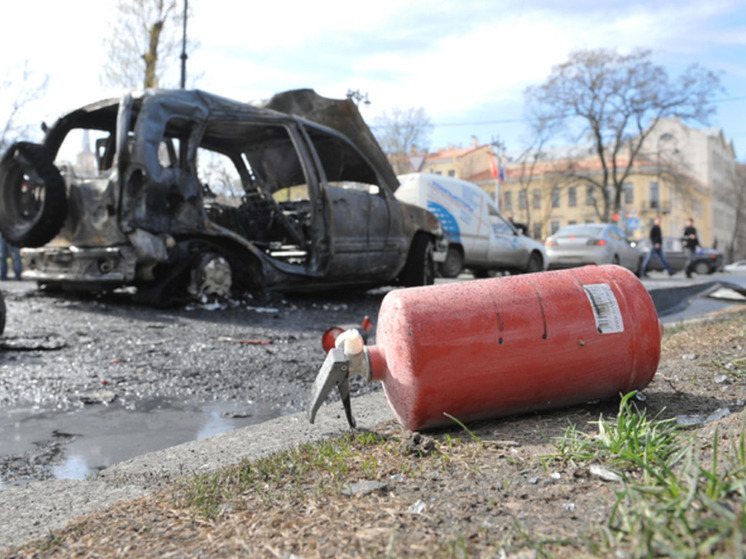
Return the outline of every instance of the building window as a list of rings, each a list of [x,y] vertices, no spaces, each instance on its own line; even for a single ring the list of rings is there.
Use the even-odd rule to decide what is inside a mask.
[[[455,177],[455,170],[449,170],[448,172],[448,176],[451,177]]]
[[[569,207],[573,207],[577,206],[577,187],[572,186],[568,190],[568,205]]]
[[[542,208],[541,207],[541,190],[539,189],[534,189],[533,192],[533,208],[538,209]]]
[[[558,220],[552,220],[550,223],[550,235],[552,235],[556,233],[560,228],[560,221]]]
[[[634,204],[634,187],[633,183],[626,183],[623,185],[624,199],[624,203],[628,205]]]
[[[519,209],[526,209],[528,205],[527,202],[527,194],[526,190],[520,190],[519,193]]]
[[[504,209],[507,210],[512,210],[512,192],[510,191],[506,191],[503,193],[504,205]]]
[[[588,206],[594,206],[595,204],[595,196],[594,187],[592,186],[587,186],[586,189],[586,199],[585,204]]]
[[[660,207],[659,186],[658,182],[649,182],[649,207],[652,209],[657,209]]]
[[[551,204],[552,208],[558,208],[560,205],[560,190],[556,187],[552,189],[551,194]]]
[[[538,240],[542,239],[542,224],[536,222],[532,224],[532,234],[533,238]]]
[[[576,225],[577,223],[577,221],[575,220],[569,220],[568,223],[568,225]]]

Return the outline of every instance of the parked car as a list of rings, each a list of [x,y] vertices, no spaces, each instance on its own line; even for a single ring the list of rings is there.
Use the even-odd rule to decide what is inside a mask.
[[[635,247],[621,229],[613,224],[585,224],[581,225],[569,225],[561,228],[544,242],[550,269],[566,268],[590,264],[600,265],[605,264],[615,264],[620,265],[639,275],[644,254]]]
[[[694,272],[701,275],[710,274],[723,269],[724,257],[721,252],[711,248],[698,248],[695,254]],[[684,270],[687,260],[687,255],[684,249],[681,239],[666,237],[663,240],[663,249],[666,260],[671,268],[676,272]],[[663,267],[656,254],[653,258],[648,266],[648,270],[657,271],[663,271]],[[637,247],[645,254],[650,250],[650,242],[648,238],[637,242]]]
[[[746,273],[746,260],[740,260],[727,265],[724,268],[725,271],[735,273]]]
[[[504,219],[486,192],[473,183],[446,176],[423,173],[412,173],[398,176],[401,185],[395,192],[397,199],[431,210],[440,220],[448,240],[448,255],[439,269],[442,276],[450,278],[455,277],[466,267],[477,277],[486,276],[489,271],[536,272],[546,270],[547,258],[542,244],[522,234],[509,222]]]
[[[201,298],[246,289],[305,290],[344,285],[369,286],[397,283],[407,286],[433,283],[434,261],[445,260],[445,240],[437,217],[422,208],[400,202],[393,195],[399,181],[352,101],[323,98],[311,90],[288,91],[260,104],[242,103],[197,90],[150,90],[90,104],[63,116],[47,130],[43,144],[20,142],[11,147],[0,162],[0,231],[11,242],[24,248],[28,279],[76,290],[107,290],[131,284],[145,301],[167,304],[174,294]],[[94,149],[78,153],[81,140],[93,142]]]

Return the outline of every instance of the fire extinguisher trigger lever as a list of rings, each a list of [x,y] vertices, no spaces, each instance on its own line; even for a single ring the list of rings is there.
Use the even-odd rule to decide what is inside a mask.
[[[350,426],[354,428],[355,422],[351,412],[349,374],[349,362],[344,350],[335,348],[330,350],[312,386],[311,395],[308,406],[308,415],[310,423],[314,423],[316,413],[334,388],[338,387]]]

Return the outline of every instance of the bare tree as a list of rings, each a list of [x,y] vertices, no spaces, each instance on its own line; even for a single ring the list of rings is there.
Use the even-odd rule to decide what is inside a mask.
[[[386,111],[374,121],[373,131],[384,152],[394,168],[395,173],[399,174],[411,171],[407,157],[411,153],[413,148],[426,148],[428,144],[428,139],[433,127],[424,109],[420,107],[406,109],[394,108],[390,112]]]
[[[111,26],[107,41],[108,56],[101,81],[108,85],[129,88],[142,87],[146,88],[163,86],[168,71],[178,67],[183,35],[183,12],[178,5],[178,0],[119,0],[117,6],[118,16]],[[190,40],[188,49],[194,49],[194,42]],[[178,83],[178,77],[172,81],[174,88]]]
[[[26,114],[29,108],[36,101],[40,99],[46,90],[48,83],[48,76],[39,77],[34,75],[29,69],[27,61],[21,67],[7,71],[0,84],[0,153],[4,153],[10,144],[21,138],[27,138],[33,134],[35,125]]]
[[[526,234],[530,234],[531,229],[533,200],[531,195],[537,174],[537,168],[545,162],[545,156],[543,149],[557,132],[557,120],[535,112],[528,116],[527,120],[531,138],[529,142],[529,147],[516,159],[519,166],[518,183],[519,201],[519,211],[524,210],[525,218]],[[542,192],[541,199],[544,204],[544,216],[540,221],[545,222],[551,210],[553,197],[559,190],[565,181],[556,178],[556,173],[552,172],[544,177],[538,186]],[[525,208],[520,208],[520,199],[526,200]],[[518,219],[523,219],[523,215]]]
[[[573,51],[567,61],[554,67],[547,81],[539,86],[529,87],[525,92],[526,101],[539,114],[555,119],[563,125],[564,129],[577,137],[587,137],[592,143],[601,167],[601,174],[584,173],[576,176],[601,195],[601,203],[595,207],[601,220],[608,221],[611,214],[620,211],[623,186],[646,139],[653,131],[659,119],[677,116],[682,119],[704,123],[714,110],[710,100],[722,89],[717,75],[696,65],[691,66],[677,79],[670,79],[665,69],[651,63],[651,51],[639,49],[626,56],[608,49]]]

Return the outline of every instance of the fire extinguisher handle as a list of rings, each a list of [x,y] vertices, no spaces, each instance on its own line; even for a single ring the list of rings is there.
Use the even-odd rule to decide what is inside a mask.
[[[348,422],[351,427],[355,427],[356,423],[352,415],[350,398],[349,365],[348,358],[342,349],[335,348],[330,350],[313,384],[307,410],[310,423],[314,423],[317,411],[334,388],[338,387],[345,410]]]

